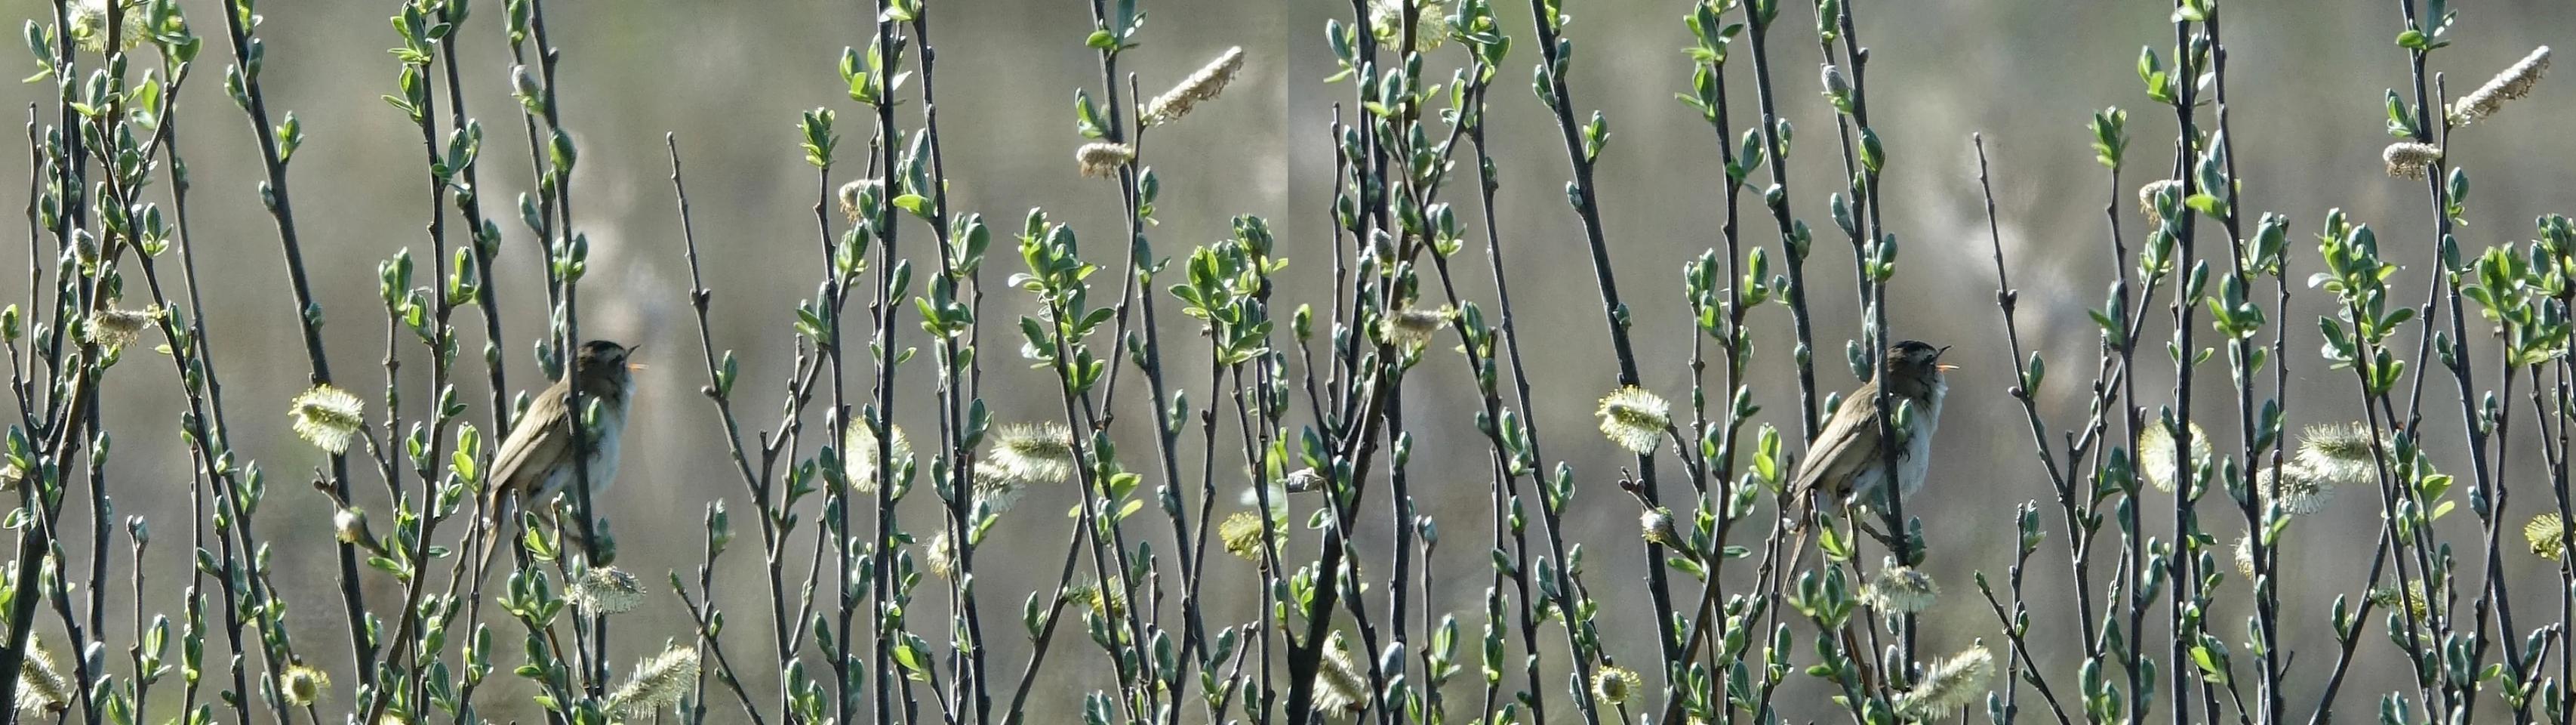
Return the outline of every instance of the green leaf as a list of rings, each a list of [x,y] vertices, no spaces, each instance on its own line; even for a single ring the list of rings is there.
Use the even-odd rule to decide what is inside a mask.
[[[2226,217],[2229,207],[2225,201],[2211,194],[2202,193],[2193,195],[2185,201],[2185,205],[2194,210],[2210,216],[2222,219]]]

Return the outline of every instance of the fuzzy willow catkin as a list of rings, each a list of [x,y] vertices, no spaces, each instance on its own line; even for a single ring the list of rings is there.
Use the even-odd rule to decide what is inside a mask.
[[[2507,102],[2527,96],[2549,67],[2551,49],[2547,46],[2539,46],[2522,59],[2495,76],[2470,93],[2455,100],[2449,108],[2448,116],[2453,126],[2466,126],[2495,115]]]
[[[1240,46],[1229,48],[1209,63],[1167,91],[1145,104],[1141,122],[1149,126],[1171,123],[1189,114],[1199,103],[1217,98],[1244,66],[1245,54]]]

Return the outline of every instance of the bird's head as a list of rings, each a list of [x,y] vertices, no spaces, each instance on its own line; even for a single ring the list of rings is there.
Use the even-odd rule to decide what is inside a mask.
[[[1958,366],[1940,362],[1948,347],[1936,347],[1920,341],[1908,340],[1893,345],[1887,353],[1886,363],[1890,368],[1907,377],[1929,377],[1957,369]]]
[[[575,368],[587,376],[623,381],[632,370],[643,369],[642,365],[630,361],[633,350],[615,342],[604,340],[593,340],[584,344],[577,353]]]

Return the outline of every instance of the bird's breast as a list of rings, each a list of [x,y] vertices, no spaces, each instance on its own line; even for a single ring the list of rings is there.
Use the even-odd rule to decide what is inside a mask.
[[[592,448],[592,476],[595,486],[602,485],[612,478],[619,455],[623,429],[627,422],[624,410],[620,408],[604,409],[596,422],[597,440]]]
[[[1923,486],[1928,476],[1933,439],[1937,429],[1947,389],[1946,382],[1936,378],[1913,418],[1910,432],[1907,438],[1899,472],[1900,493],[1909,498]]]

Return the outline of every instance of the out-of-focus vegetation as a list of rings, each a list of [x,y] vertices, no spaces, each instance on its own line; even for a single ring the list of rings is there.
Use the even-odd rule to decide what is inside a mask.
[[[20,719],[85,722],[1250,722],[2321,721],[2566,723],[2571,717],[2567,362],[2576,249],[2550,126],[2570,105],[2543,77],[2571,9],[2386,0],[2360,5],[1444,0],[1261,3],[1071,0],[619,4],[534,0],[291,3],[238,0],[24,0],[28,119],[8,204],[24,206],[26,271],[0,284],[10,389],[0,682]],[[640,350],[616,476],[518,510],[489,495],[502,448],[575,344],[596,338]],[[1879,405],[1893,436],[1935,435],[1925,494],[1797,507],[1786,490],[1825,419]],[[1950,345],[1949,395],[1937,410],[1852,394],[1889,342]]]

